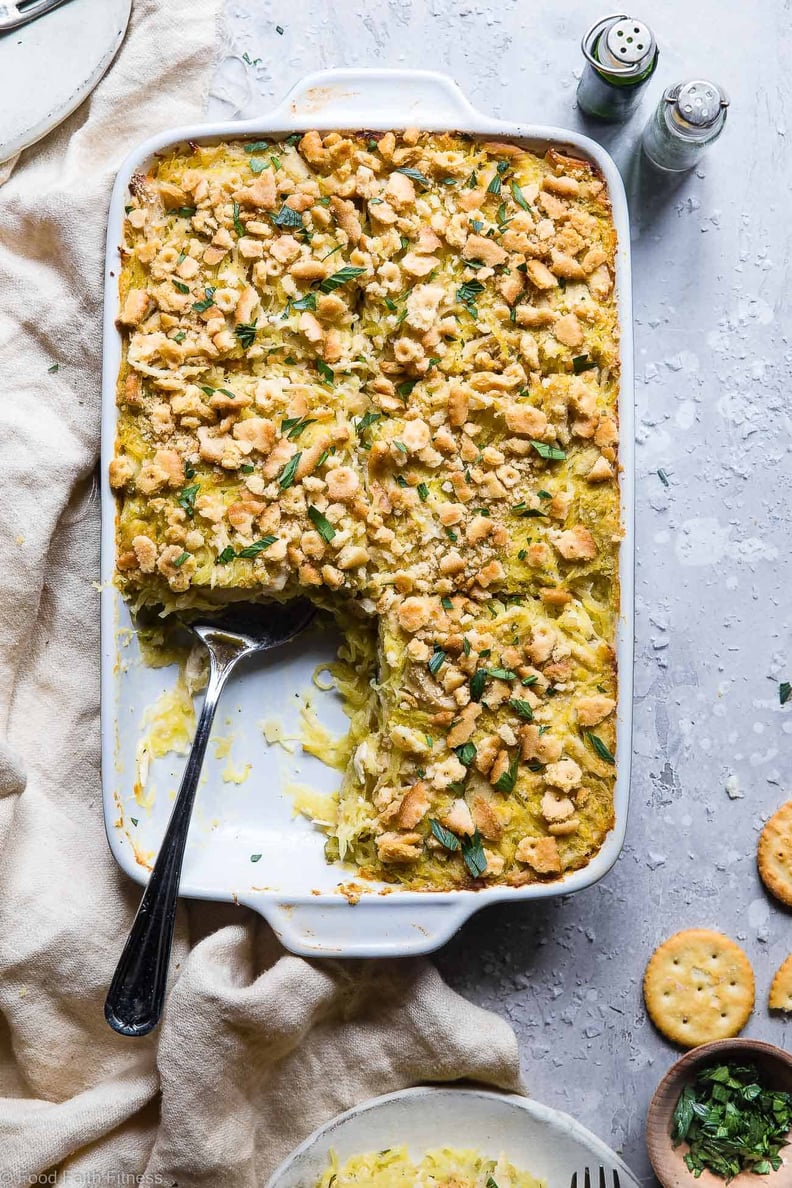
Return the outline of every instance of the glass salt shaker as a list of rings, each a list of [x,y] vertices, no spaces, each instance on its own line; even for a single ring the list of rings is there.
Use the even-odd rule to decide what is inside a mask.
[[[578,105],[587,114],[604,121],[615,122],[626,120],[638,104],[643,86],[653,74],[658,62],[658,48],[652,31],[645,23],[623,14],[615,14],[603,18],[590,27],[582,39],[581,46],[586,62],[577,90]]]
[[[642,135],[643,150],[652,164],[659,169],[669,172],[684,172],[694,167],[704,152],[721,134],[725,125],[729,100],[723,88],[705,80],[694,80],[689,82],[679,83],[666,89],[657,108],[649,120]]]

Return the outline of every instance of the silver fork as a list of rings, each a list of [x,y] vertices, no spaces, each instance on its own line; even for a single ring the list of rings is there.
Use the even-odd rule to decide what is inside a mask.
[[[195,794],[220,694],[231,671],[242,659],[289,642],[308,625],[317,609],[303,598],[282,604],[253,605],[244,603],[227,609],[223,614],[185,625],[205,643],[209,654],[209,680],[193,743],[163,841],[110,987],[105,1004],[105,1017],[110,1026],[121,1034],[134,1037],[146,1035],[158,1024],[163,1008],[181,872]]]
[[[0,0],[0,34],[17,29],[34,20],[51,10],[68,1],[66,0],[5,0]]]
[[[595,1170],[588,1167],[583,1168],[582,1185],[577,1170],[572,1174],[570,1188],[592,1188],[595,1175],[597,1180],[597,1188],[621,1188],[619,1174],[616,1168],[606,1169],[602,1164]]]

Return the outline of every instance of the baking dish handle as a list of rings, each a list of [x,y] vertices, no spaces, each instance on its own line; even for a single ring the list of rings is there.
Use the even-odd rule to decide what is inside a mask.
[[[307,957],[385,957],[418,955],[436,950],[450,939],[476,908],[475,902],[427,902],[423,897],[420,906],[395,894],[391,896],[363,895],[358,903],[352,905],[340,897],[325,898],[318,896],[312,901],[273,902],[270,897],[240,896],[238,901],[259,912],[269,923],[284,946],[293,953]]]
[[[363,119],[365,126],[402,128],[429,120],[436,129],[463,127],[474,121],[479,125],[486,118],[474,109],[456,83],[447,75],[423,70],[337,69],[309,74],[297,83],[267,119],[299,128],[359,128]]]

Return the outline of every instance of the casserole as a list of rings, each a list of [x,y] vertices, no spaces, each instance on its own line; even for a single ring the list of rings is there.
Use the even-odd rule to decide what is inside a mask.
[[[429,131],[460,129],[464,132],[523,138],[530,146],[574,144],[579,155],[588,156],[606,178],[620,244],[616,270],[617,295],[623,336],[630,320],[625,317],[625,301],[629,301],[625,254],[627,243],[623,190],[611,162],[590,141],[551,131],[542,138],[537,130],[471,117],[468,107],[451,83],[437,76],[397,72],[387,75],[343,72],[330,76],[335,85],[322,89],[329,76],[311,79],[291,97],[291,102],[268,120],[232,127],[179,130],[141,147],[122,168],[114,194],[109,233],[105,324],[106,338],[103,441],[106,469],[111,457],[115,425],[114,387],[119,363],[119,337],[114,325],[117,297],[121,208],[131,175],[141,169],[154,153],[184,141],[206,141],[289,132],[310,127],[334,129],[361,123],[348,109],[354,89],[372,82],[372,96],[384,98],[385,79],[414,88],[412,104],[398,112],[383,105],[375,121],[367,108],[366,123],[373,130],[385,130],[406,122]],[[282,928],[284,903],[289,907],[288,922],[299,919],[298,931],[312,928],[306,923],[312,907],[322,913],[345,902],[337,890],[338,873],[325,865],[321,871],[309,861],[295,864],[289,853],[294,845],[305,858],[321,839],[292,825],[286,833],[272,827],[282,809],[288,814],[288,800],[279,805],[277,795],[271,792],[269,805],[258,799],[251,817],[233,819],[251,801],[250,781],[234,800],[223,788],[216,790],[215,817],[207,823],[215,836],[207,846],[199,845],[189,852],[183,881],[185,892],[253,902],[273,921],[278,918]],[[424,901],[424,892],[397,892],[385,902],[381,896],[366,895],[355,910],[360,915],[356,923],[346,920],[334,945],[308,937],[294,938],[289,927],[283,941],[300,951],[369,952],[372,944],[363,935],[368,914],[363,905],[376,902],[382,912],[381,925],[391,926],[385,916],[391,913],[396,932],[412,940],[404,949],[405,940],[396,940],[397,948],[390,947],[386,936],[374,952],[417,951],[440,943],[443,938],[430,929],[422,936],[423,925],[400,915],[402,900],[425,910],[432,919],[441,905],[450,912],[448,922],[452,931],[464,903],[464,914],[499,890],[493,887],[483,891],[442,891]],[[123,853],[125,869],[145,871],[146,851],[155,849],[154,839],[161,830],[168,789],[158,788],[151,812],[133,819],[122,793],[124,774],[116,769],[120,765],[126,772],[127,789],[134,785],[129,773],[130,747],[121,734],[111,778],[107,750],[104,755],[106,803],[112,804],[111,844],[117,857]],[[622,717],[619,722],[618,771],[614,800],[616,824],[601,850],[585,868],[553,884],[532,884],[506,894],[565,892],[594,879],[588,877],[607,854],[609,866],[618,851],[623,834],[628,780],[629,734]],[[624,399],[625,387],[631,388],[631,343],[627,340],[620,398],[620,415],[626,448],[623,455],[622,514],[626,536],[620,555],[623,607],[632,607],[631,565],[625,569],[624,558],[631,553],[631,525],[627,509],[631,506],[632,434],[630,402]],[[151,674],[144,676],[137,662],[122,665],[114,691],[116,695],[115,714],[108,703],[109,678],[103,691],[104,741],[108,744],[108,723],[118,716],[125,720],[153,698],[143,687],[151,683]],[[103,644],[105,675],[116,645],[108,639],[111,610],[119,626],[127,630],[126,612],[113,588],[106,586],[103,592]],[[113,502],[106,489],[103,546],[103,582],[112,579]],[[629,626],[629,648],[633,631],[622,613],[618,645],[622,700],[632,695],[629,686],[631,659],[625,664],[624,627]],[[137,639],[125,634],[125,655],[133,658]],[[245,856],[246,839],[251,836],[261,838],[261,844]],[[196,891],[190,890],[191,851],[196,867]],[[263,770],[256,759],[252,767],[254,781]],[[227,869],[219,857],[227,844]],[[317,659],[302,656],[306,670]],[[244,697],[245,687],[241,680],[237,692]],[[298,674],[299,665],[290,669],[290,676]],[[433,101],[420,98],[422,89]],[[249,709],[239,720],[252,718]],[[263,876],[260,882],[251,877],[251,873]],[[214,800],[210,791],[204,803]],[[208,782],[211,788],[214,780],[210,772]],[[311,107],[321,100],[320,110]],[[220,836],[226,845],[217,845]],[[396,916],[405,927],[396,925]],[[154,826],[159,817],[160,831]],[[145,795],[151,797],[151,784]]]

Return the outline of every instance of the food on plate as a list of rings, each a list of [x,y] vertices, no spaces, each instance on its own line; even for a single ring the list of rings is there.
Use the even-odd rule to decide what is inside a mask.
[[[788,801],[777,810],[766,823],[760,835],[757,856],[759,874],[766,888],[778,899],[788,905],[792,906],[792,801]]]
[[[689,929],[675,934],[658,947],[650,959],[645,972],[643,987],[646,1006],[652,1022],[669,1039],[687,1049],[714,1040],[735,1036],[741,1031],[751,1014],[755,997],[755,982],[751,964],[742,949],[726,935],[706,929]]]
[[[544,1183],[525,1171],[519,1170],[503,1157],[496,1159],[485,1157],[475,1150],[461,1150],[448,1147],[430,1151],[417,1161],[411,1158],[405,1146],[351,1157],[340,1166],[336,1153],[331,1153],[329,1165],[316,1188],[450,1188],[493,1188],[493,1183],[500,1188],[544,1188]]]
[[[124,343],[118,386],[119,424],[109,480],[118,498],[116,581],[134,607],[157,606],[166,612],[307,594],[338,619],[376,664],[358,666],[353,746],[327,854],[356,864],[369,877],[429,888],[553,880],[591,860],[613,823],[616,681],[614,648],[619,601],[618,326],[613,282],[616,241],[605,184],[590,163],[550,150],[542,156],[510,143],[410,130],[396,134],[307,133],[286,138],[184,146],[162,153],[132,182],[126,212],[119,321]]]
[[[728,1181],[745,1171],[763,1175],[778,1170],[783,1161],[779,1151],[788,1144],[788,1135],[792,1122],[792,1096],[767,1085],[759,1069],[755,1065],[732,1062],[725,1064],[711,1064],[698,1071],[694,1081],[683,1089],[673,1114],[672,1140],[675,1147],[684,1142],[689,1146],[683,1160],[696,1178],[708,1171]]]
[[[792,1012],[792,955],[790,955],[783,962],[774,976],[769,993],[768,1003],[769,1009],[788,1012]]]

